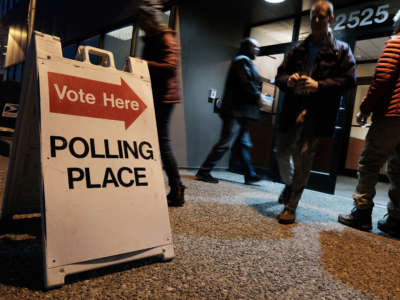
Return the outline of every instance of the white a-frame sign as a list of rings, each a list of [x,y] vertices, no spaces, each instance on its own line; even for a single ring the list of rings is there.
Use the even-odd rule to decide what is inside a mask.
[[[32,74],[24,77],[21,111],[17,129],[2,211],[3,216],[23,211],[33,211],[40,206],[42,216],[45,286],[50,287],[64,284],[65,275],[131,260],[158,255],[167,260],[173,258],[174,254],[159,149],[150,80],[146,62],[138,59],[128,58],[125,72],[115,69],[112,53],[91,47],[80,47],[76,60],[62,58],[61,44],[59,38],[35,32],[25,72]],[[37,167],[37,180],[21,181],[28,165]],[[31,189],[32,200],[24,202],[24,184],[40,187]],[[98,56],[103,65],[92,65],[89,60],[89,54]]]

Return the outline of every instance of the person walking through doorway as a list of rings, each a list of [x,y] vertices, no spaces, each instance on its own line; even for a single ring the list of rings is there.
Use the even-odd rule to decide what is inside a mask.
[[[312,6],[310,15],[311,19],[311,33],[306,39],[290,49],[283,62],[279,67],[275,81],[277,86],[286,94],[279,117],[278,126],[278,136],[275,151],[281,178],[285,186],[279,198],[279,202],[284,204],[284,208],[278,217],[279,223],[290,224],[294,222],[296,209],[308,180],[313,162],[321,136],[332,136],[340,100],[344,92],[355,85],[356,81],[355,68],[355,60],[350,48],[347,44],[335,39],[329,30],[329,26],[334,19],[333,6],[328,0],[318,0]]]
[[[217,163],[232,146],[233,142],[237,140],[241,160],[244,167],[244,178],[246,184],[250,184],[260,181],[261,177],[257,175],[251,162],[249,144],[248,121],[252,119],[255,120],[259,118],[259,103],[263,97],[260,90],[260,79],[257,71],[252,61],[254,60],[259,51],[259,43],[254,39],[250,38],[246,38],[241,41],[239,53],[232,61],[229,69],[225,86],[222,104],[219,114],[222,120],[222,127],[219,139],[212,149],[196,174],[196,179],[207,182],[214,183],[218,183],[218,179],[212,176],[211,172]]]

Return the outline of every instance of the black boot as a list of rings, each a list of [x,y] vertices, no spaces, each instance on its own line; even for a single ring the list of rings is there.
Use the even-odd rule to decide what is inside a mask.
[[[339,215],[338,218],[338,222],[347,226],[348,226],[361,230],[366,231],[370,231],[372,228],[372,208],[370,209],[359,209],[356,207],[354,207],[349,215]]]
[[[251,185],[260,181],[264,179],[260,176],[256,174],[257,175],[245,175],[245,184],[247,185]]]
[[[387,214],[384,218],[378,221],[378,229],[394,237],[396,237],[400,238],[400,220],[396,220],[392,218],[388,215]]]
[[[219,180],[211,175],[210,172],[204,171],[199,170],[196,175],[196,179],[202,181],[210,183],[218,183],[219,181]]]
[[[167,196],[168,206],[175,207],[179,207],[183,206],[185,202],[184,198],[184,194],[185,186],[181,185],[179,185],[175,187],[171,187],[171,191],[170,192]]]

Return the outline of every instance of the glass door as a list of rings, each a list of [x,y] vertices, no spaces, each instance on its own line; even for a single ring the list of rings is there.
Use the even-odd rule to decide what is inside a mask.
[[[274,143],[275,124],[279,107],[279,101],[280,95],[279,90],[275,85],[274,80],[279,66],[282,62],[285,54],[292,44],[294,23],[294,19],[288,19],[267,24],[255,26],[250,29],[250,36],[258,41],[260,45],[260,52],[254,63],[258,71],[262,81],[261,91],[264,95],[273,98],[273,107],[272,112],[266,112],[260,109],[261,118],[257,121],[253,121],[249,123],[249,130],[252,144],[251,153],[252,163],[260,174],[264,174],[272,180],[276,180],[276,172],[272,170],[273,160],[271,156]],[[238,153],[239,149],[234,145],[231,151],[231,155],[229,161],[229,170],[238,173],[243,173],[241,164]]]

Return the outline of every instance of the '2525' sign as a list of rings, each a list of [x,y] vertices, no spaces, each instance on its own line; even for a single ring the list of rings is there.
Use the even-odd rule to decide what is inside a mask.
[[[352,11],[348,14],[346,13],[342,13],[336,16],[333,29],[335,31],[341,31],[347,29],[353,29],[357,27],[361,27],[371,25],[375,23],[379,24],[383,23],[388,20],[389,16],[389,4],[384,4],[374,8],[367,8],[360,10]]]

